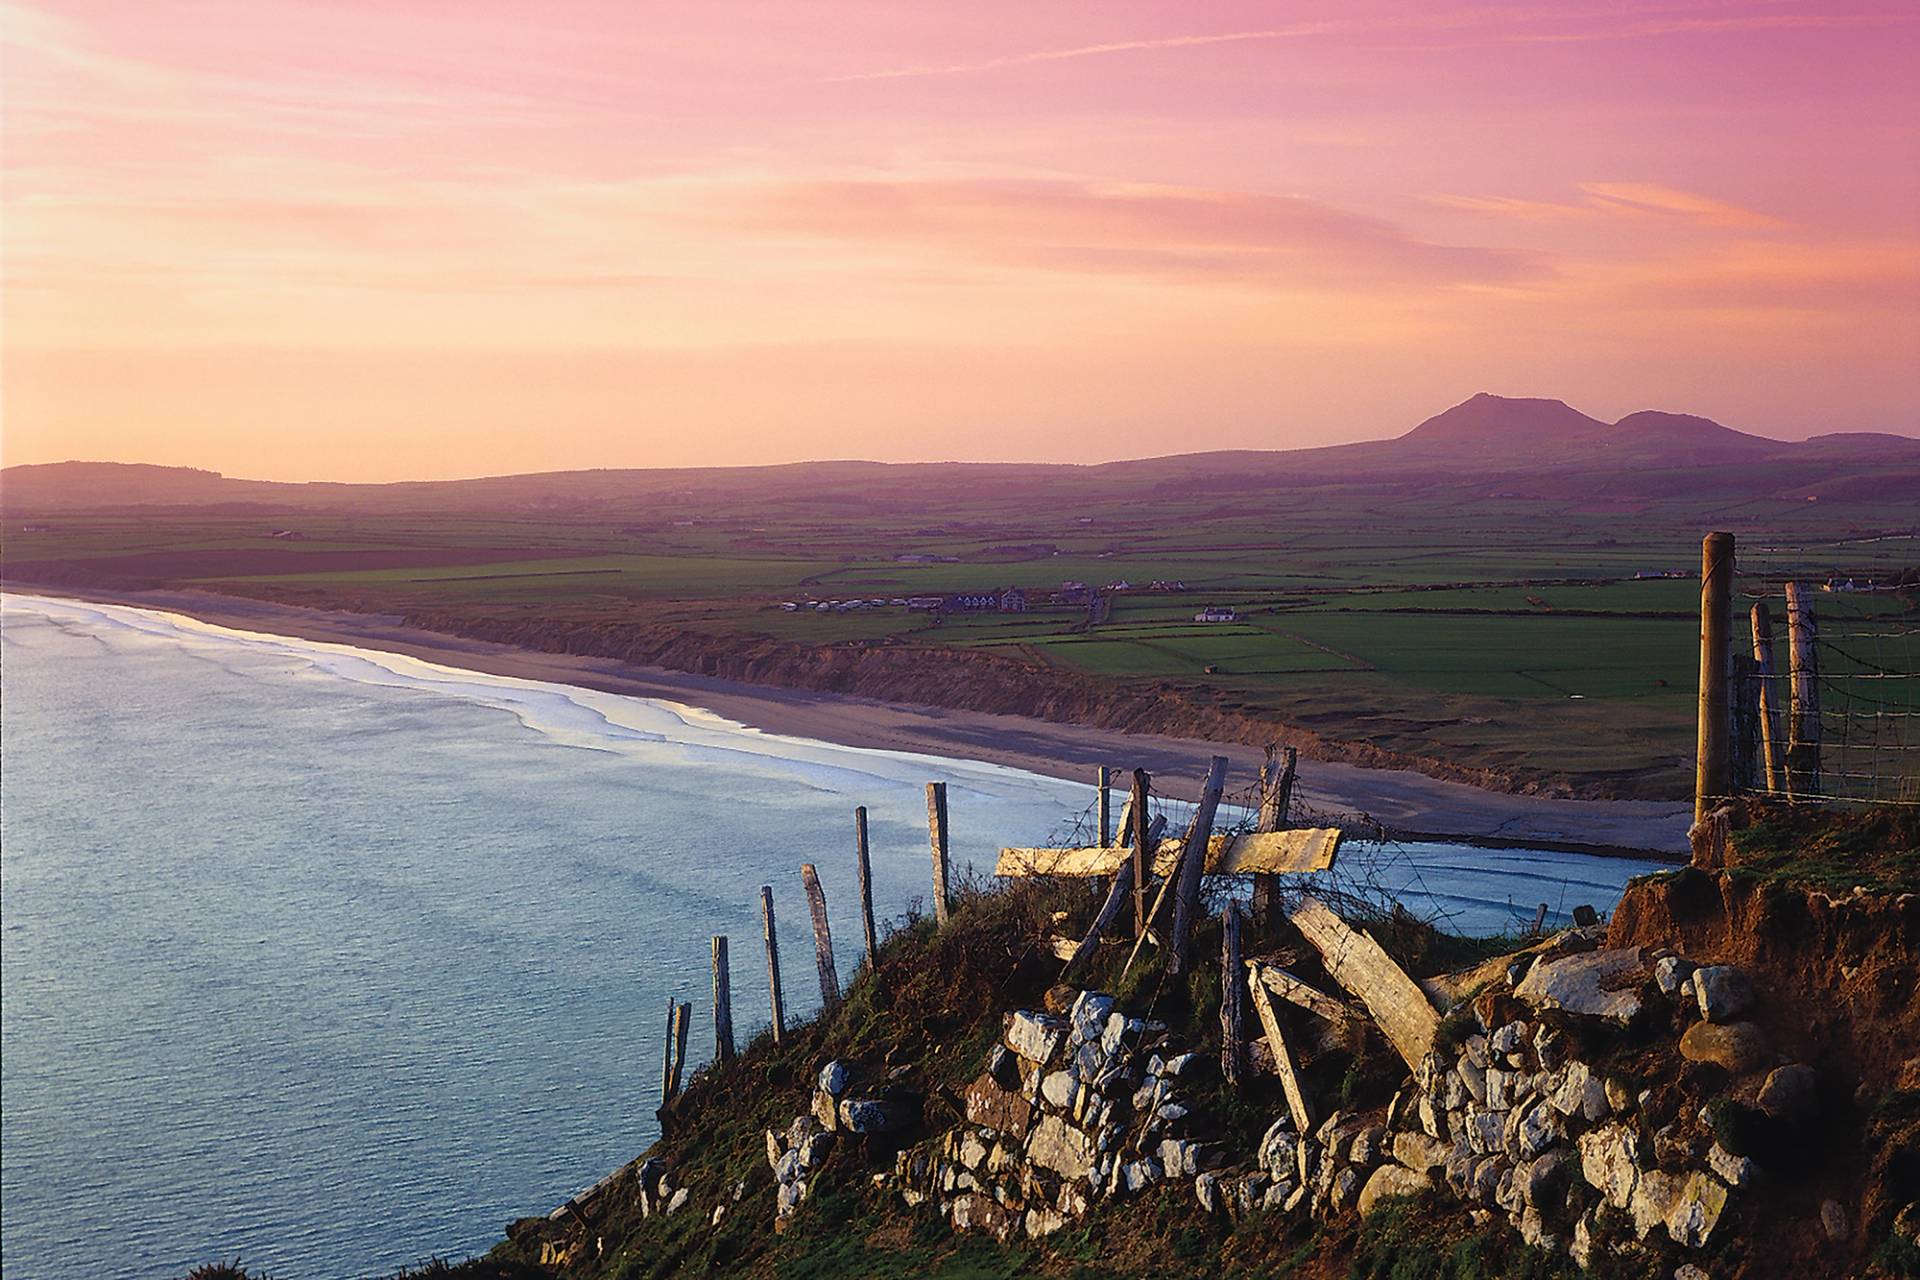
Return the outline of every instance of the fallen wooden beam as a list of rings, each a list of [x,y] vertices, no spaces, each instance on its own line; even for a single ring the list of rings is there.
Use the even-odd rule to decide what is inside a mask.
[[[1320,991],[1279,967],[1258,959],[1246,961],[1246,966],[1253,976],[1272,993],[1330,1022],[1342,1024],[1355,1017],[1355,1011],[1339,1000]]]
[[[1214,835],[1208,841],[1205,875],[1308,873],[1332,868],[1344,832],[1334,828],[1301,828],[1286,831],[1245,833],[1238,836]],[[1070,848],[1002,848],[994,872],[1001,877],[1051,876],[1099,879],[1113,875],[1128,855],[1118,847],[1087,846]],[[1149,876],[1170,876],[1177,865],[1184,843],[1183,837],[1158,839]]]
[[[1303,1136],[1313,1132],[1314,1120],[1310,1104],[1301,1087],[1295,1064],[1270,998],[1264,985],[1249,974],[1247,984],[1255,1011],[1261,1023],[1297,1132]]]
[[[1351,928],[1315,897],[1303,895],[1287,917],[1320,954],[1329,976],[1363,1003],[1384,1034],[1410,1068],[1417,1072],[1422,1059],[1431,1049],[1440,1019],[1422,989],[1368,936]]]
[[[1132,895],[1134,872],[1132,863],[1123,861],[1114,877],[1107,897],[1083,940],[1060,957],[1067,961],[1062,977],[1073,973],[1081,962],[1093,953],[1102,934],[1116,922],[1124,905]]]

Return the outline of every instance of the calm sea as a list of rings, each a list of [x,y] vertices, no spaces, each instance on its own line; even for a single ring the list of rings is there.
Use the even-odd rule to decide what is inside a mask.
[[[769,1021],[757,914],[760,885],[775,886],[790,1009],[816,1005],[798,864],[817,862],[832,911],[843,977],[858,959],[850,809],[869,806],[877,910],[897,919],[926,891],[925,780],[948,781],[956,863],[988,867],[999,844],[1043,842],[1082,813],[1092,789],[994,766],[855,749],[763,734],[686,707],[453,670],[394,655],[234,632],[151,611],[11,595],[3,601],[4,707],[0,719],[0,1272],[9,1280],[177,1277],[198,1262],[234,1258],[286,1280],[375,1274],[428,1257],[483,1251],[510,1219],[548,1210],[652,1141],[665,1008],[670,995],[693,1003],[695,1060],[709,1051],[708,937],[731,936],[737,1022],[745,1039]],[[1530,903],[1608,903],[1641,862],[1417,845],[1378,854],[1375,870],[1414,903],[1442,906],[1464,927],[1506,927]]]

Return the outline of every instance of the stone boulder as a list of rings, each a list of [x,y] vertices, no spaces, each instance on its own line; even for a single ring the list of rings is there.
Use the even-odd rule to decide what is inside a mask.
[[[1712,1064],[1734,1075],[1741,1075],[1758,1069],[1768,1061],[1770,1053],[1765,1036],[1752,1022],[1715,1023],[1702,1021],[1689,1026],[1679,1042],[1680,1053],[1689,1061]]]
[[[1755,1001],[1754,991],[1745,974],[1731,966],[1707,966],[1696,970],[1691,982],[1701,1016],[1711,1023],[1731,1023],[1752,1008]]]
[[[1050,1064],[1065,1042],[1068,1028],[1065,1019],[1052,1015],[1022,1009],[1009,1017],[1003,1039],[1006,1047],[1025,1060],[1043,1067]]]
[[[1758,1094],[1756,1101],[1760,1109],[1774,1119],[1791,1122],[1802,1119],[1812,1112],[1817,1102],[1819,1078],[1813,1068],[1804,1064],[1791,1064],[1777,1068],[1769,1073]]]
[[[1385,1199],[1418,1196],[1431,1186],[1430,1177],[1399,1164],[1388,1163],[1375,1169],[1358,1193],[1357,1202],[1359,1213],[1363,1216],[1369,1215]]]
[[[1625,1026],[1641,1012],[1642,998],[1637,985],[1627,979],[1643,965],[1642,951],[1637,947],[1592,951],[1534,963],[1513,994],[1536,1011],[1555,1010],[1582,1017],[1592,1017]]]
[[[1028,1143],[1027,1153],[1031,1162],[1069,1179],[1084,1178],[1092,1168],[1096,1152],[1094,1141],[1084,1132],[1055,1115],[1045,1115],[1034,1129]]]

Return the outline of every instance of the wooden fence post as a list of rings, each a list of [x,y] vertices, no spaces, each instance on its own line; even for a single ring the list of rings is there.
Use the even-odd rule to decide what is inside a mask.
[[[1238,1086],[1245,1058],[1243,1001],[1247,988],[1241,952],[1241,918],[1237,904],[1229,902],[1222,912],[1222,1001],[1220,1014],[1222,1027],[1221,1064],[1223,1078],[1229,1086]]]
[[[927,784],[927,806],[932,860],[935,914],[937,924],[943,927],[948,923],[950,911],[949,890],[949,840],[946,783],[932,782]]]
[[[802,879],[810,907],[816,952],[816,960],[824,1013],[830,1016],[839,1010],[842,1000],[834,959],[826,903],[814,864],[806,863],[801,868]]]
[[[1228,758],[1216,755],[1212,760],[1200,800],[1175,872],[1178,882],[1168,953],[1168,975],[1177,977],[1184,973],[1187,947],[1199,901],[1199,896],[1213,824],[1224,786]]]
[[[1765,600],[1754,603],[1751,612],[1752,650],[1759,690],[1759,732],[1765,789],[1772,795],[1784,789],[1782,749],[1779,726],[1779,700],[1774,683],[1772,616]]]
[[[773,1040],[778,1045],[784,1036],[784,1010],[772,886],[762,886],[763,924],[770,994]]]
[[[1135,932],[1136,942],[1144,937],[1149,924],[1146,899],[1147,881],[1153,866],[1154,851],[1151,847],[1149,804],[1150,775],[1143,769],[1136,768],[1132,774],[1129,808],[1132,816],[1133,832],[1131,860],[1134,872],[1132,882],[1136,927]]]
[[[731,1011],[728,937],[714,934],[711,939],[712,981],[716,1059],[721,1062],[731,1061],[735,1054],[735,1046]]]
[[[680,1092],[686,1056],[686,1050],[691,1014],[691,1003],[681,1002],[674,1009],[672,1043],[672,1062],[667,1082],[666,1101],[670,1102]]]
[[[1110,847],[1112,840],[1111,811],[1111,785],[1110,770],[1108,766],[1102,765],[1097,767],[1096,779],[1097,795],[1097,817],[1099,838],[1098,843],[1101,848]]]
[[[1787,763],[1789,793],[1795,795],[1816,795],[1821,785],[1821,731],[1818,678],[1817,626],[1813,594],[1802,582],[1788,582],[1786,586],[1789,644],[1790,688]]]
[[[1284,750],[1284,765],[1276,764],[1276,747],[1270,744],[1266,750],[1266,760],[1262,767],[1260,779],[1260,806],[1255,829],[1261,832],[1275,832],[1286,829],[1289,821],[1290,801],[1297,769],[1297,749],[1288,745]],[[1255,926],[1262,925],[1270,918],[1280,883],[1275,874],[1255,874],[1252,913]]]
[[[1700,659],[1697,720],[1697,744],[1694,822],[1701,822],[1712,807],[1731,793],[1729,682],[1731,590],[1734,567],[1734,536],[1725,532],[1712,532],[1703,537],[1700,593]]]
[[[665,1032],[663,1040],[663,1058],[661,1084],[661,1103],[663,1107],[670,1101],[673,1095],[674,1063],[674,1036],[677,1008],[677,1001],[669,994],[666,1012]]]
[[[855,824],[857,875],[869,975],[877,975],[877,957],[878,941],[873,909],[868,835],[867,808],[858,805],[854,810]]]

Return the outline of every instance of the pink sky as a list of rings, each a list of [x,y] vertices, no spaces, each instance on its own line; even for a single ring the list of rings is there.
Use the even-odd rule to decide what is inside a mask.
[[[1909,3],[1145,4],[665,3],[445,0],[79,0],[0,6],[5,38],[5,462],[83,457],[195,465],[262,478],[392,479],[579,467],[750,463],[821,457],[1091,460],[1208,448],[1300,446],[1391,434],[1477,391],[1556,396],[1605,419],[1659,406],[1786,438],[1836,430],[1920,431],[1920,13]]]

